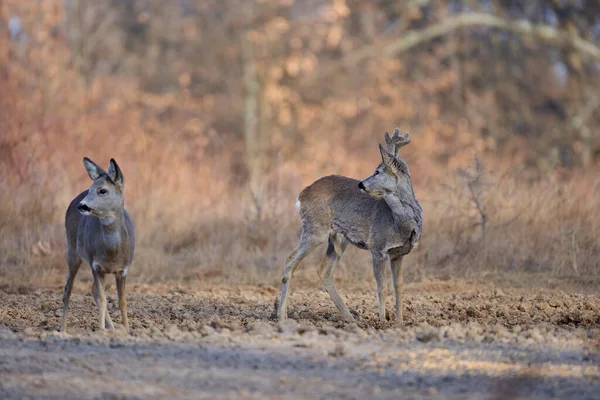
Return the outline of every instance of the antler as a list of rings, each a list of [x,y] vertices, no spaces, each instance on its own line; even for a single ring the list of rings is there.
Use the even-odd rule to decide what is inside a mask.
[[[396,127],[391,138],[388,132],[385,132],[384,136],[388,151],[394,155],[398,157],[398,151],[404,146],[411,142],[408,131],[404,135],[400,135],[400,130]]]

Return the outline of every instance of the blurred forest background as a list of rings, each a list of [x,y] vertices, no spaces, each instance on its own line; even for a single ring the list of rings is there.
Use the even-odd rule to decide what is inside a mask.
[[[293,203],[302,188],[321,176],[335,173],[364,179],[379,164],[378,142],[397,126],[411,133],[412,144],[403,150],[426,218],[421,246],[407,258],[406,278],[489,277],[530,274],[540,279],[565,276],[596,280],[600,273],[600,133],[600,2],[591,0],[104,0],[0,0],[0,286],[15,288],[28,285],[61,286],[65,277],[63,216],[70,199],[91,185],[80,159],[86,155],[105,167],[112,156],[119,162],[126,178],[126,206],[136,222],[139,241],[132,274],[134,282],[229,281],[278,285],[287,254],[295,247],[301,227]],[[342,281],[372,281],[368,253],[353,249],[342,260],[336,278]],[[295,275],[317,280],[314,266],[323,253],[317,251]]]

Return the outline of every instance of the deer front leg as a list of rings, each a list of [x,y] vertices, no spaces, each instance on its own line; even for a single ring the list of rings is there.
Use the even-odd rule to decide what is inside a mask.
[[[385,273],[385,265],[388,258],[387,254],[383,254],[378,252],[372,252],[373,264],[373,270],[376,282],[376,287],[379,305],[378,312],[379,310],[379,318],[381,322],[385,321],[385,311],[384,291],[385,287],[384,283]]]
[[[110,329],[114,329],[114,325],[107,310],[107,303],[105,293],[105,288],[104,275],[102,272],[98,272],[96,268],[92,268],[94,280],[92,291],[93,296],[99,311],[99,330]]]
[[[396,320],[396,325],[399,326],[403,325],[403,285],[402,266],[403,256],[394,256],[390,258],[390,262],[392,275],[392,284],[395,292]]]
[[[119,305],[122,317],[122,322],[128,333],[129,331],[129,327],[127,315],[127,306],[125,293],[127,272],[126,270],[116,274],[115,276],[118,295]]]

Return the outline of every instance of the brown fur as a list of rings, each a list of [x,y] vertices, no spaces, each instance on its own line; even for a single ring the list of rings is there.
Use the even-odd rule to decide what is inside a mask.
[[[99,328],[115,328],[107,310],[104,289],[104,276],[108,273],[115,274],[123,325],[129,330],[125,292],[126,276],[133,259],[135,244],[135,236],[133,223],[128,213],[124,208],[123,188],[124,180],[122,173],[115,161],[111,159],[108,174],[89,159],[84,158],[84,164],[93,183],[89,189],[79,194],[70,204],[66,213],[65,221],[67,240],[67,261],[69,269],[63,295],[63,315],[61,331],[66,333],[68,307],[75,277],[84,259],[90,265],[94,278],[92,292],[100,314]]]
[[[402,323],[402,290],[401,286],[402,260],[417,244],[421,236],[422,222],[422,210],[414,195],[408,166],[398,155],[398,149],[411,142],[407,134],[400,136],[397,127],[392,137],[386,132],[385,137],[387,151],[380,145],[382,161],[373,175],[363,181],[336,175],[323,177],[307,187],[299,194],[297,203],[302,225],[302,233],[299,245],[288,257],[282,280],[282,294],[278,312],[279,321],[285,319],[289,284],[294,271],[301,261],[318,245],[328,241],[326,256],[318,271],[323,284],[345,320],[353,319],[333,284],[333,274],[338,261],[349,243],[371,252],[379,302],[379,313],[381,320],[386,316],[383,298],[383,281],[385,263],[389,260],[396,297],[396,322]]]

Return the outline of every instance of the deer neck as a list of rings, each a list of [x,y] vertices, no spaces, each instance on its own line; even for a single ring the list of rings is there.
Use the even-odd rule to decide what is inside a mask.
[[[392,211],[395,228],[401,228],[406,226],[407,220],[413,220],[419,227],[421,224],[422,218],[420,206],[411,190],[411,193],[406,193],[402,191],[394,192],[390,193],[384,197],[385,201]]]
[[[117,252],[121,245],[121,234],[122,228],[124,221],[124,214],[122,209],[113,215],[105,218],[100,218],[102,236],[105,249],[110,253],[113,253]]]

